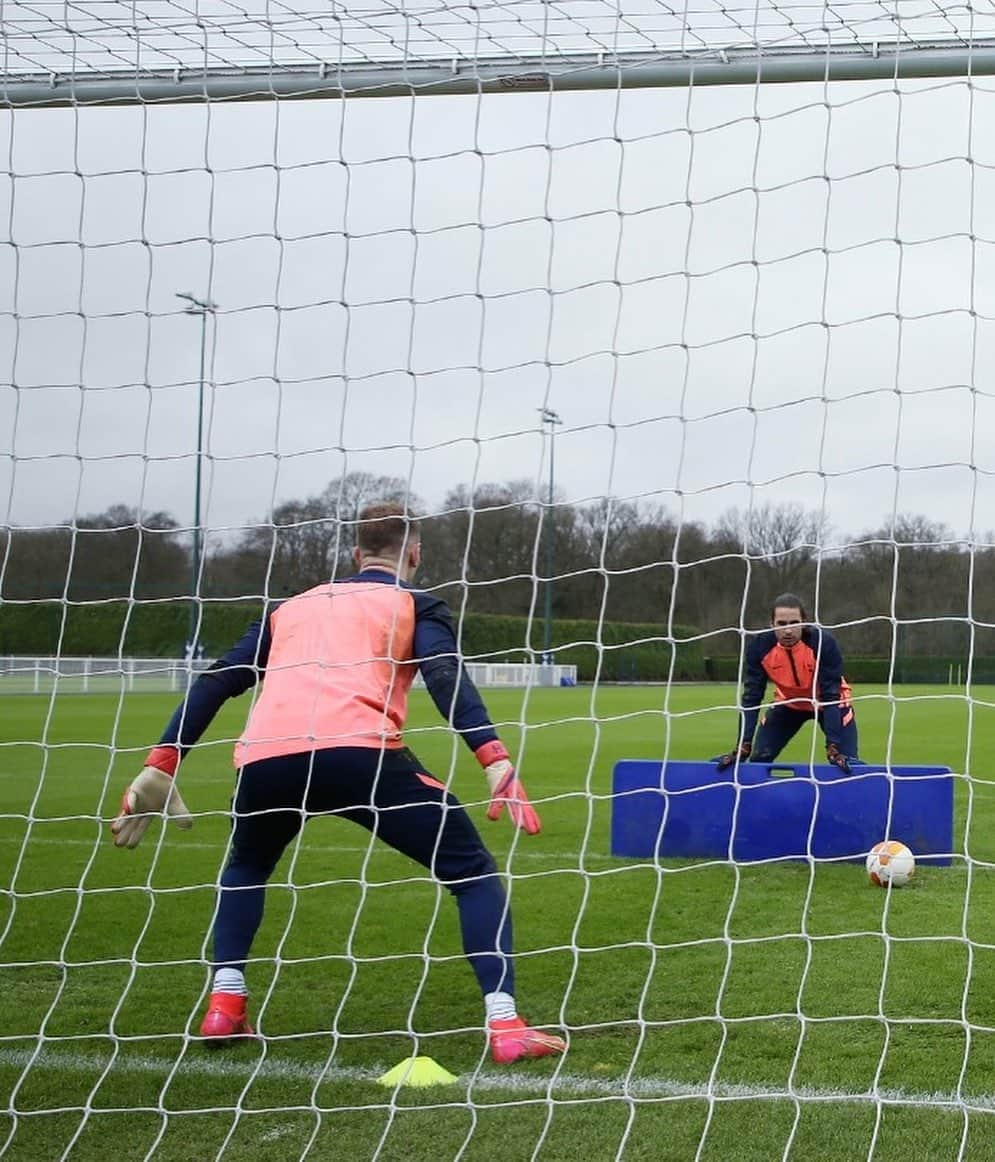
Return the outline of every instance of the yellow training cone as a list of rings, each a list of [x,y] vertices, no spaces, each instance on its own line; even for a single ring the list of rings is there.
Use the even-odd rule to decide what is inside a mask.
[[[428,1056],[416,1056],[404,1060],[391,1069],[378,1079],[378,1084],[390,1087],[410,1086],[417,1087],[425,1087],[455,1083],[458,1078],[449,1072]]]

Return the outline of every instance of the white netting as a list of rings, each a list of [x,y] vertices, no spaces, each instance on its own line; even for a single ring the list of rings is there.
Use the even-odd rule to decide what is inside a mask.
[[[995,15],[989,5],[961,6],[934,2],[866,3],[832,6],[803,3],[669,6],[647,1],[621,9],[605,0],[571,0],[543,5],[532,0],[482,5],[445,5],[435,2],[302,9],[284,5],[234,5],[224,2],[199,3],[193,10],[177,3],[149,3],[138,10],[98,0],[67,7],[44,2],[8,5],[3,16],[10,72],[122,69],[201,69],[206,65],[275,65],[396,62],[400,60],[549,55],[573,52],[735,48],[740,45],[799,45],[814,48],[828,44],[892,40],[910,46],[942,38],[964,46],[995,32]]]
[[[388,6],[4,4],[0,130],[0,820],[0,1152],[11,1157],[132,1157],[697,1158],[879,1157],[912,1143],[924,1158],[987,1158],[995,1029],[991,1006],[991,718],[995,384],[995,84],[986,78],[631,90],[310,101],[128,103],[104,108],[20,109],[18,85],[155,74],[165,86],[211,72],[376,66],[384,79],[424,62],[570,63],[574,54],[790,52],[948,50],[968,70],[995,30],[995,8],[938,4],[618,5],[582,3]],[[408,742],[469,804],[511,885],[522,1011],[570,1034],[566,1060],[501,1071],[483,1058],[482,1013],[448,896],[415,867],[339,819],[314,821],[277,870],[248,975],[261,1043],[213,1058],[196,1042],[215,889],[227,841],[232,749],[247,708],[229,704],[184,767],[184,793],[198,820],[191,835],[152,829],[134,854],[112,849],[105,825],[188,681],[272,602],[344,570],[360,505],[388,494],[427,512],[424,583],[450,601],[471,669],[543,815],[544,835],[527,841],[484,822],[479,770],[416,688]],[[869,890],[861,868],[810,844],[811,861],[740,860],[727,837],[687,859],[612,851],[614,763],[702,760],[733,745],[742,650],[782,590],[797,589],[845,647],[866,760],[955,768],[952,867],[923,863],[902,895]],[[428,1055],[457,1077],[443,1088],[376,1085],[390,1065]],[[821,734],[804,732],[786,758],[801,769],[823,757]]]
[[[625,67],[665,60],[728,61],[728,53],[762,53],[770,62],[786,52],[850,52],[869,58],[900,56],[936,49],[959,49],[974,57],[973,71],[982,72],[981,58],[990,49],[995,17],[988,6],[948,6],[936,3],[866,3],[837,6],[779,3],[669,7],[650,0],[623,11],[604,0],[578,0],[555,4],[520,2],[465,5],[377,3],[364,8],[342,6],[307,11],[266,3],[255,8],[219,2],[186,7],[170,3],[144,5],[140,11],[100,1],[89,4],[9,4],[4,11],[5,76],[11,98],[29,77],[50,85],[106,77],[122,79],[170,75],[178,87],[181,79],[218,73],[254,75],[275,85],[282,71],[293,70],[298,77],[297,92],[306,92],[308,71],[321,79],[368,64],[378,71],[367,80],[348,84],[351,91],[376,90],[388,84],[445,86],[444,73],[430,78],[418,67],[442,63],[456,74],[502,60],[511,76],[517,63],[544,70],[623,61]],[[136,95],[105,93],[91,99],[128,101]],[[32,90],[27,102],[45,103],[44,87]],[[519,77],[509,87],[533,87],[528,74]],[[609,87],[627,83],[624,72],[608,80]],[[155,100],[170,100],[168,90],[157,90]],[[248,91],[266,93],[263,82]]]
[[[275,66],[366,62],[379,63],[460,58],[556,56],[579,52],[686,51],[760,45],[807,47],[889,41],[912,47],[940,39],[965,47],[995,32],[995,15],[989,5],[946,5],[934,2],[860,3],[832,6],[809,3],[697,4],[673,7],[646,0],[623,10],[605,0],[575,0],[547,5],[528,0],[478,5],[429,2],[399,5],[387,2],[305,10],[281,4],[238,5],[216,1],[189,6],[171,3],[144,4],[139,11],[99,0],[66,6],[43,1],[39,3],[6,5],[3,19],[9,73],[181,68]]]

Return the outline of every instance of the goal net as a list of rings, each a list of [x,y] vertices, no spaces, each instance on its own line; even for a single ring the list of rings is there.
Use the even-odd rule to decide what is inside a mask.
[[[878,1157],[910,1145],[928,1158],[987,1158],[995,1039],[993,718],[995,305],[995,16],[986,5],[600,2],[406,3],[60,5],[5,3],[0,126],[0,954],[0,1155],[12,1158],[593,1158],[685,1158]],[[485,819],[487,788],[476,764],[421,688],[412,690],[406,742],[467,806],[497,861],[514,913],[519,1010],[531,1022],[567,1037],[566,1055],[499,1067],[487,1055],[483,1011],[448,892],[418,867],[343,819],[312,819],[276,869],[246,975],[259,1039],[209,1055],[197,1033],[209,986],[209,934],[230,831],[231,753],[250,699],[228,703],[181,769],[193,831],[153,826],[134,852],[114,849],[106,825],[190,681],[278,600],[347,572],[360,508],[373,499],[401,500],[425,517],[421,584],[449,602],[462,650],[544,823],[534,838]],[[707,762],[736,745],[746,654],[783,593],[795,593],[842,648],[865,759],[886,787],[882,840],[894,815],[899,768],[952,769],[950,840],[901,892],[870,887],[855,842],[827,854],[807,827],[794,859],[743,857],[728,833],[698,853],[623,852],[612,771],[624,759],[654,764],[661,830],[680,804],[659,790],[659,764]],[[808,786],[825,764],[822,732],[807,724],[778,759]],[[735,765],[733,826],[750,798]]]

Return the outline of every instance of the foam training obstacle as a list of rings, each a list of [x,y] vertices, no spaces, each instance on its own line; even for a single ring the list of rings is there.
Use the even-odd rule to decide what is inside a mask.
[[[780,858],[862,858],[882,838],[895,838],[908,845],[920,861],[948,865],[953,842],[953,774],[948,766],[856,766],[849,776],[833,765],[746,763],[719,772],[714,762],[623,760],[614,765],[610,851],[615,856],[753,860]]]

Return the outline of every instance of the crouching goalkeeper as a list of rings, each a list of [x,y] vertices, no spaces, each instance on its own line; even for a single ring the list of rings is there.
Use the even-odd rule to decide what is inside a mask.
[[[461,803],[425,769],[402,741],[409,688],[417,670],[440,712],[469,745],[483,769],[490,796],[488,818],[496,821],[506,808],[514,826],[533,836],[541,823],[478,694],[462,666],[449,610],[442,600],[409,584],[422,555],[418,526],[399,505],[378,504],[361,512],[354,576],[317,587],[284,601],[195,682],[138,776],[129,786],[111,828],[117,847],[134,848],[153,817],[164,811],[183,826],[192,821],[173,781],[181,758],[198,740],[225,701],[263,682],[234,755],[238,772],[229,855],[221,879],[213,932],[214,946],[212,992],[199,1033],[211,1045],[254,1034],[247,1013],[246,961],[262,918],[266,885],[285,849],[311,815],[336,814],[363,827],[426,868],[452,893],[458,907],[463,947],[483,994],[489,1048],[497,1063],[564,1052],[564,1039],[529,1026],[518,1014],[515,999],[511,916],[497,866]]]
[[[790,592],[776,597],[771,612],[771,628],[753,639],[746,650],[740,735],[735,749],[713,760],[721,771],[738,761],[773,762],[806,722],[816,719],[825,736],[827,761],[849,774],[853,764],[859,764],[856,716],[851,701],[851,689],[843,676],[843,659],[839,645],[830,633],[808,622],[808,616],[800,598]],[[760,712],[769,680],[775,687],[774,703],[764,714]]]

